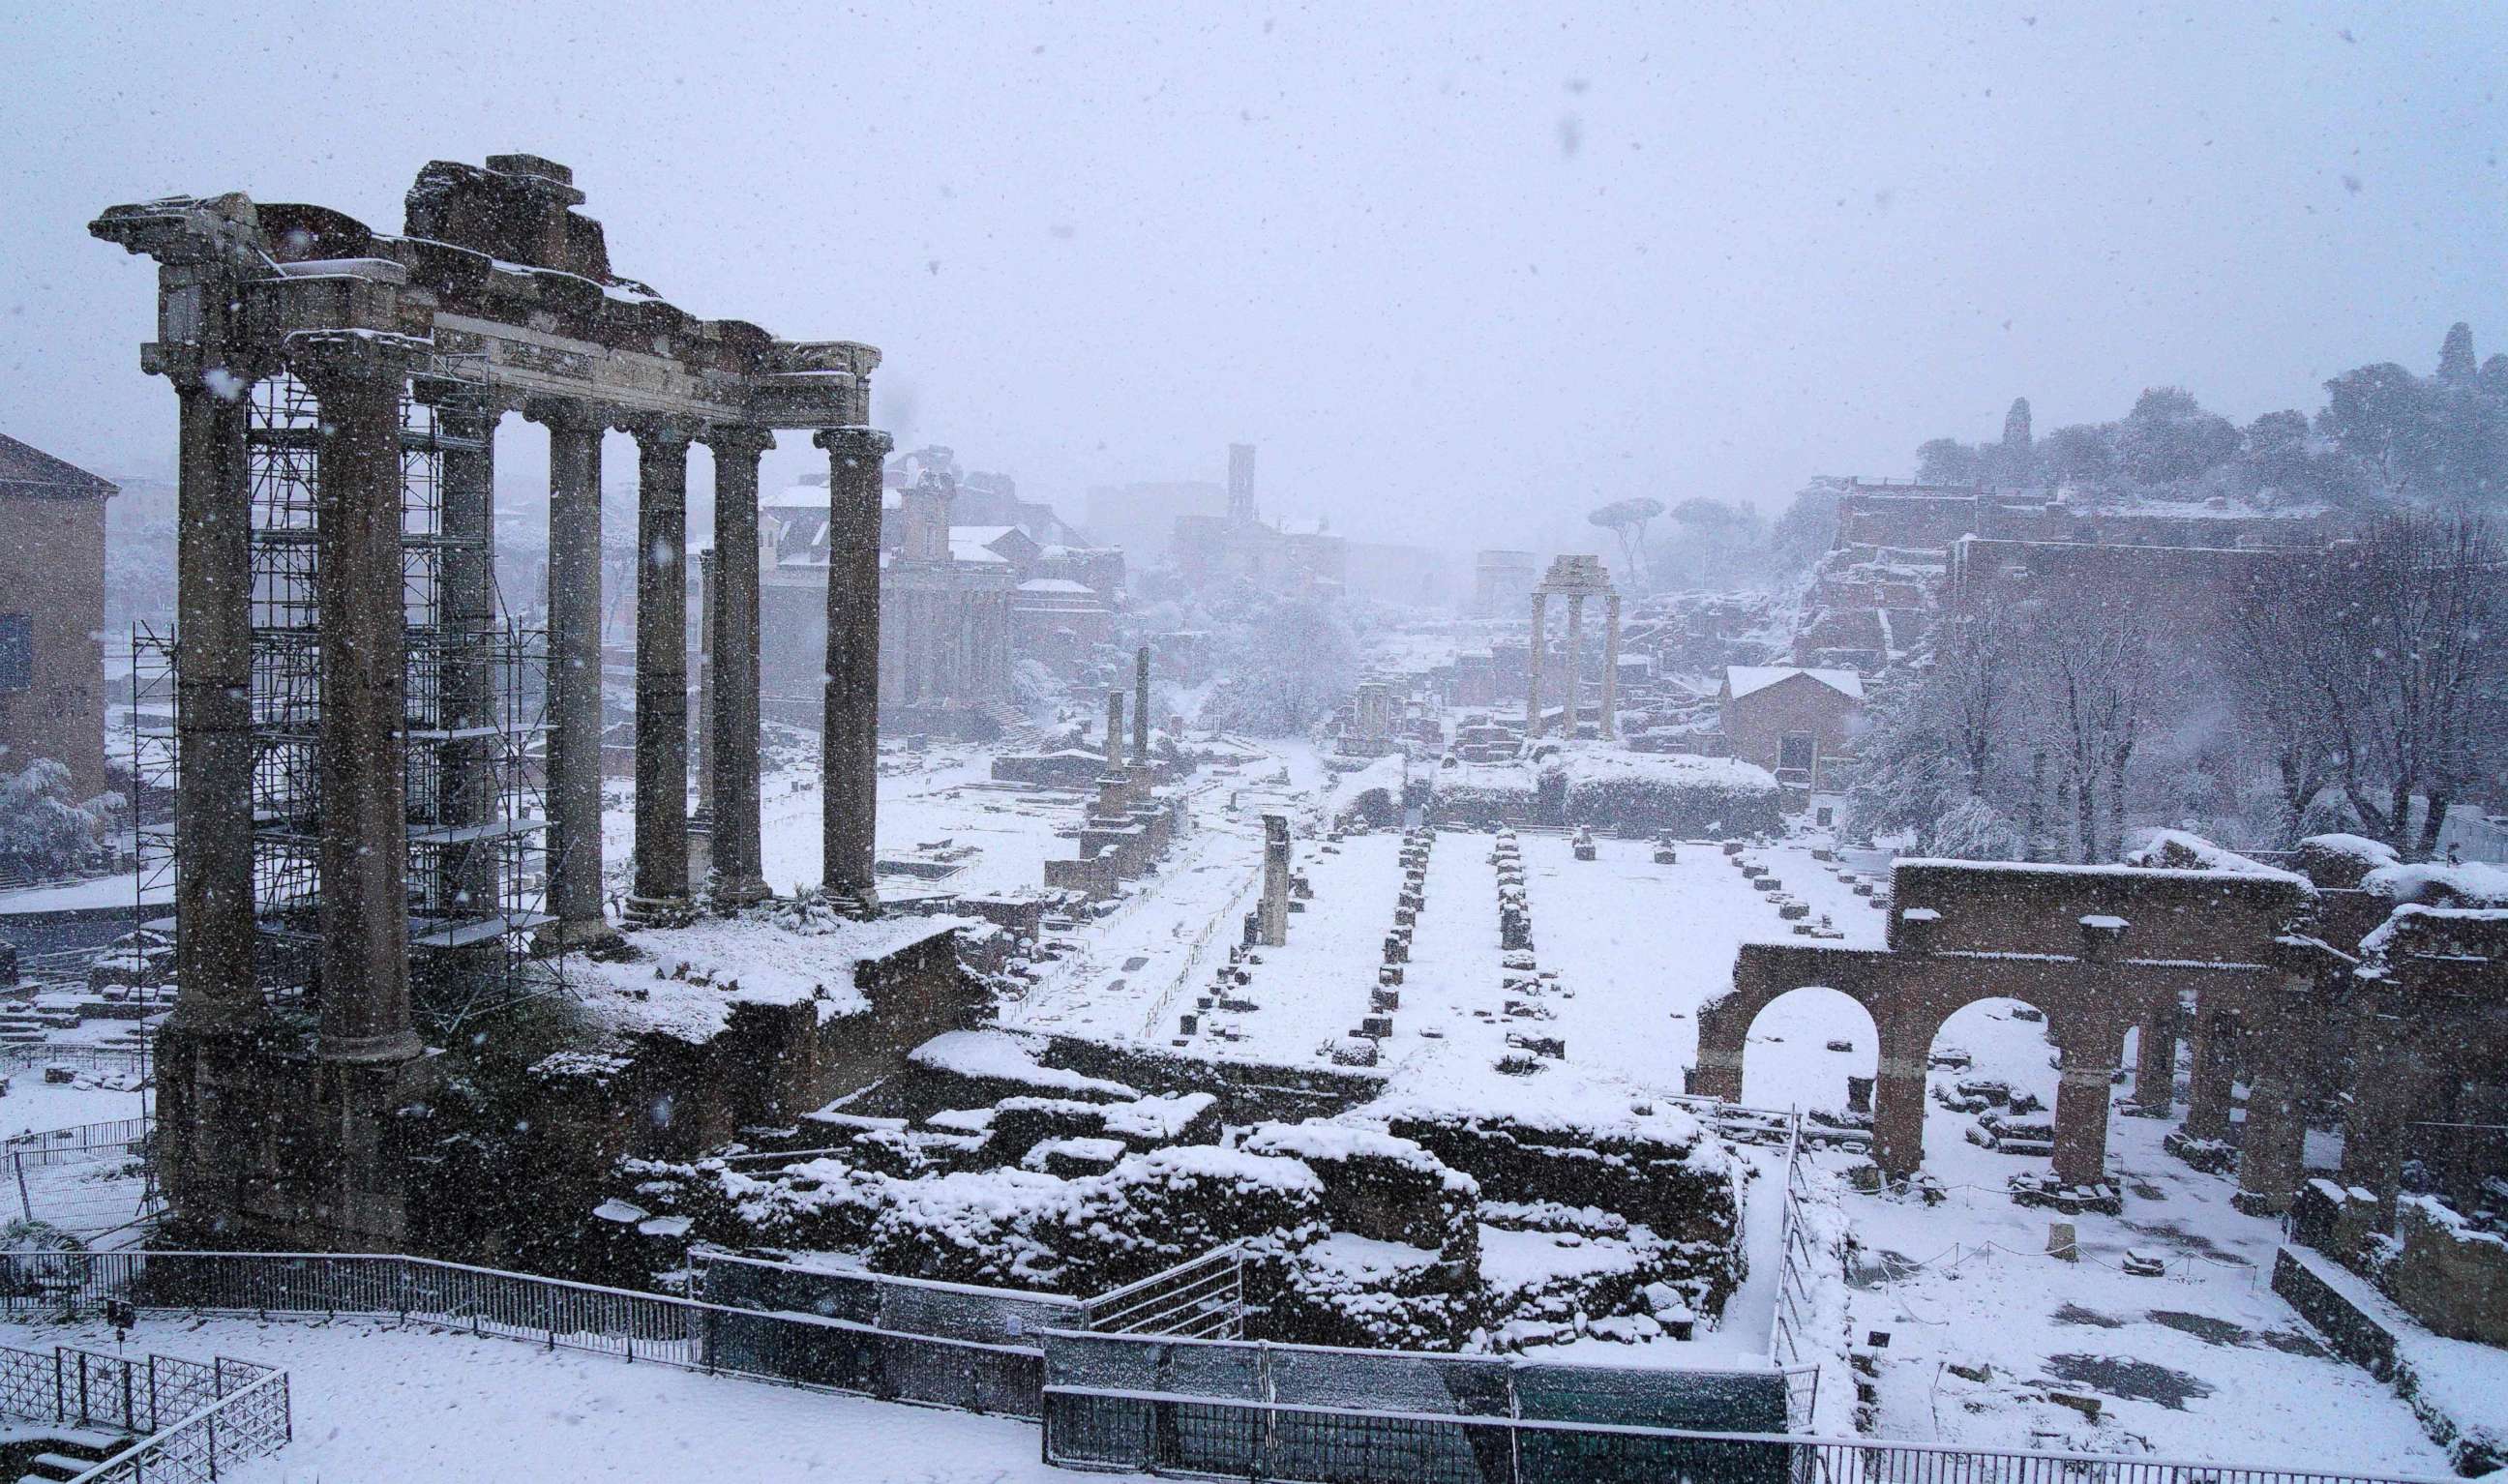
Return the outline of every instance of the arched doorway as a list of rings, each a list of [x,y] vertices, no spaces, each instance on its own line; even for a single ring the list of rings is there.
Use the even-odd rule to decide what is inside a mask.
[[[2042,1008],[2017,998],[1995,996],[1970,1000],[1941,1019],[1926,1048],[1925,1147],[1928,1165],[1945,1184],[2000,1185],[2013,1173],[2046,1174],[2051,1167],[2061,1059],[2051,1025]]]
[[[1851,1080],[1865,1082],[1861,1110],[1869,1112],[1869,1083],[1878,1070],[1878,1029],[1861,1001],[1826,986],[1806,986],[1785,992],[1764,1003],[1747,1026],[1743,1058],[1741,1101],[1752,1106],[1849,1109]]]

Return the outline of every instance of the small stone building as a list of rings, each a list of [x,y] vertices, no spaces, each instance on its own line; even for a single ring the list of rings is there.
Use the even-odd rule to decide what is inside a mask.
[[[1752,666],[1728,666],[1718,696],[1720,725],[1728,755],[1766,769],[1789,788],[1823,789],[1840,785],[1839,770],[1854,759],[1854,730],[1863,705],[1863,679],[1852,670]]]
[[[105,518],[117,486],[12,438],[0,434],[0,771],[17,772],[37,758],[52,758],[68,768],[74,797],[88,799],[104,791],[102,633],[104,620]]]

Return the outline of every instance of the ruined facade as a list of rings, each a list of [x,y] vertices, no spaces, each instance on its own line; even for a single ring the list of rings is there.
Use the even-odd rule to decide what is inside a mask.
[[[474,165],[435,161],[419,173],[397,235],[318,205],[257,203],[240,195],[172,198],[108,208],[90,231],[160,264],[159,332],[140,359],[176,389],[180,417],[176,1012],[160,1039],[165,1180],[186,1217],[310,1242],[391,1250],[408,1229],[408,1193],[387,1148],[392,1109],[424,1094],[432,1073],[412,997],[412,948],[431,944],[456,954],[535,938],[544,952],[609,951],[619,939],[604,911],[601,826],[601,465],[605,433],[622,428],[638,442],[637,840],[632,914],[652,924],[683,920],[697,896],[687,852],[686,468],[692,442],[715,452],[718,548],[711,797],[718,894],[735,901],[763,893],[758,868],[756,467],[778,429],[806,430],[829,455],[831,544],[824,688],[825,892],[852,912],[872,909],[880,469],[890,439],[867,424],[874,348],[850,342],[787,342],[741,320],[698,320],[611,271],[604,235],[564,165],[512,154]],[[514,413],[547,429],[551,477],[545,819],[521,814],[480,749],[515,732],[488,677],[496,638],[493,466],[498,423]],[[302,883],[279,921],[272,917],[256,758],[273,745],[304,749]],[[544,839],[545,895],[529,903],[463,874],[517,842]],[[254,608],[274,572],[302,596],[303,621],[272,630]],[[403,589],[423,572],[429,599],[424,644],[415,643]],[[277,479],[302,499],[276,515],[256,501],[256,486]],[[413,861],[442,881],[440,902],[414,888]],[[413,543],[409,512],[423,501],[435,527]]]

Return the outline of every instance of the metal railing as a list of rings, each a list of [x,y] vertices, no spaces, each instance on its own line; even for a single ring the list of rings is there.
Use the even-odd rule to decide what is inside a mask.
[[[48,1043],[0,1045],[0,1071],[22,1071],[57,1065],[95,1070],[127,1072],[144,1077],[149,1074],[153,1059],[145,1046],[66,1045]]]
[[[1996,1450],[1866,1439],[1685,1430],[1652,1427],[1313,1405],[1050,1385],[1046,1389],[1046,1459],[1051,1465],[1344,1484],[2444,1484],[2434,1477],[2169,1460]]]
[[[97,1151],[120,1149],[142,1141],[154,1131],[154,1117],[114,1120],[18,1134],[0,1141],[0,1148],[22,1155],[30,1165],[94,1158]]]
[[[743,1308],[422,1258],[390,1255],[133,1251],[0,1253],[0,1317],[80,1316],[116,1297],[147,1310],[277,1317],[314,1315],[424,1322],[470,1333],[692,1369],[969,1410],[1038,1417],[1044,1361],[1039,1348],[883,1330],[871,1323],[809,1314]]]
[[[293,1438],[288,1374],[282,1370],[267,1370],[265,1374],[212,1400],[125,1451],[75,1476],[69,1484],[212,1484],[239,1463],[276,1453]]]
[[[1814,1299],[1807,1268],[1813,1254],[1811,1241],[1804,1231],[1800,1209],[1806,1177],[1803,1172],[1800,1119],[1796,1113],[1788,1142],[1780,1238],[1781,1253],[1770,1340],[1770,1358],[1778,1364],[1803,1364],[1803,1352],[1798,1332],[1805,1321],[1805,1307]],[[1809,1416],[1794,1421],[1795,1426],[1809,1426]]]
[[[1092,1298],[1086,1305],[1087,1327],[1095,1332],[1235,1340],[1242,1338],[1245,1304],[1243,1244],[1231,1243],[1208,1253]]]
[[[126,1434],[136,1440],[76,1476],[80,1480],[163,1480],[174,1483],[217,1478],[221,1466],[274,1451],[288,1439],[290,1425],[286,1373],[274,1367],[224,1357],[205,1361],[157,1355],[128,1357],[59,1346],[47,1353],[0,1346],[0,1414],[31,1425]]]

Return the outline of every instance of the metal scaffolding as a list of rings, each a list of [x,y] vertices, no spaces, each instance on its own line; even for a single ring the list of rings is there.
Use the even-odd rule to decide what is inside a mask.
[[[530,935],[544,923],[546,815],[537,772],[546,730],[546,633],[514,620],[497,590],[490,616],[467,619],[447,609],[447,563],[465,557],[492,568],[490,529],[451,533],[444,525],[445,454],[478,448],[451,429],[493,426],[482,370],[441,355],[410,377],[400,398],[406,869],[412,998],[419,1017],[439,1036],[481,1015],[564,987],[557,965],[532,958]],[[284,374],[256,383],[247,441],[251,506],[253,820],[257,980],[276,1007],[310,1013],[318,931],[321,725],[318,401],[305,384]],[[178,768],[173,672],[179,637],[144,626],[134,630],[134,771],[139,787],[172,789]],[[160,825],[139,832],[140,897],[170,885],[174,866],[172,827]],[[486,718],[461,716],[460,699],[476,685],[488,696]],[[148,924],[170,932],[170,916]]]

